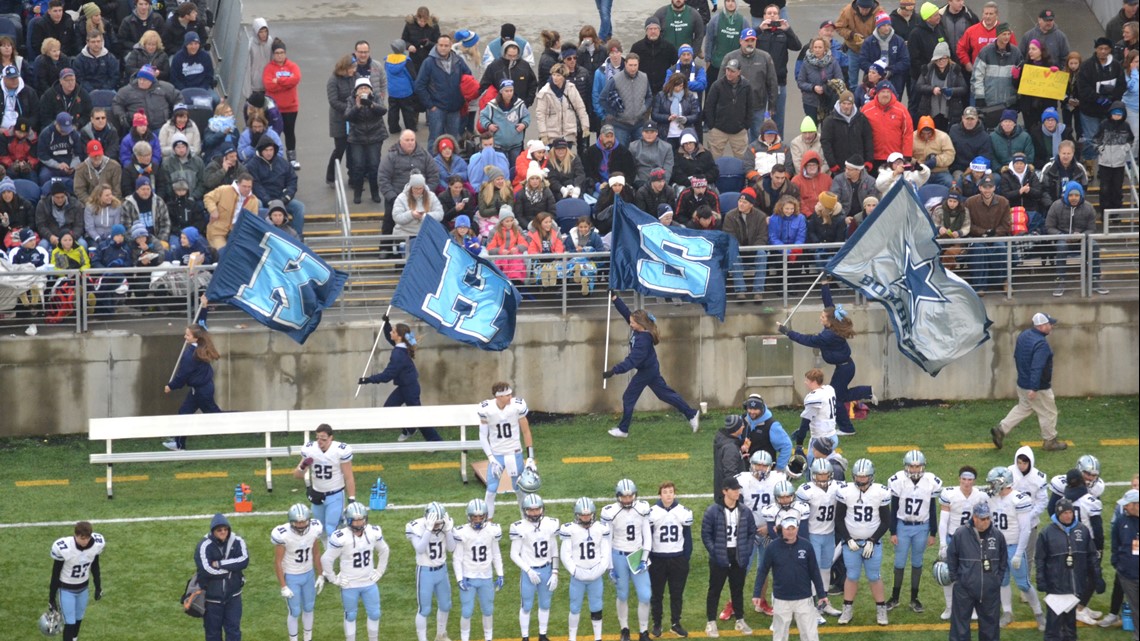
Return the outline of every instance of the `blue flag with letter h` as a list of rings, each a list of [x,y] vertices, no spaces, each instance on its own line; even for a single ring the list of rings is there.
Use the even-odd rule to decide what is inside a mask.
[[[490,261],[473,255],[462,246],[452,241],[442,224],[430,217],[425,217],[419,234],[412,242],[411,251],[391,303],[427,323],[449,338],[487,350],[498,351],[506,349],[513,339],[520,296],[516,288]]]
[[[727,277],[739,254],[737,240],[725,232],[697,230],[664,225],[653,217],[621,199],[615,199],[613,207],[613,227],[610,288],[616,290],[635,290],[643,294],[676,298],[701,304],[707,313],[724,321]]]
[[[303,244],[283,234],[263,219],[247,212],[242,212],[230,233],[206,294],[210,302],[223,302],[240,308],[262,325],[285,333],[302,345],[320,323],[322,312],[337,300],[348,277],[346,273],[335,270]]]

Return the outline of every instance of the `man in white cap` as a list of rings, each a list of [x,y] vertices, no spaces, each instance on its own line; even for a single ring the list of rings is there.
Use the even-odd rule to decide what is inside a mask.
[[[757,585],[766,580],[768,572],[772,571],[773,601],[773,641],[786,641],[789,637],[789,629],[794,619],[801,641],[818,641],[816,606],[823,607],[828,605],[827,592],[818,569],[816,556],[808,540],[798,537],[799,522],[795,516],[789,515],[781,519],[776,529],[779,536],[770,543],[767,552],[760,562]],[[761,598],[754,593],[753,602],[758,605]]]
[[[1137,562],[1138,539],[1140,533],[1140,493],[1137,489],[1129,489],[1121,501],[1121,512],[1112,524],[1111,545],[1111,562],[1116,572],[1116,577],[1122,588],[1131,610],[1132,624],[1132,640],[1137,641],[1140,628],[1137,624],[1138,606],[1138,581],[1140,581],[1140,569]]]
[[[1045,313],[1039,312],[1032,317],[1033,327],[1023,331],[1017,339],[1014,356],[1017,373],[1018,403],[996,427],[991,429],[991,437],[996,448],[1001,449],[1005,437],[1023,420],[1032,414],[1037,414],[1043,441],[1042,449],[1046,451],[1059,451],[1067,448],[1067,444],[1057,438],[1056,422],[1058,413],[1051,384],[1053,369],[1053,352],[1047,340],[1057,320]]]

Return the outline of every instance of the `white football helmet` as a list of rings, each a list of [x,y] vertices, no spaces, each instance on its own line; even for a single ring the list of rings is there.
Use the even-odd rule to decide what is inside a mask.
[[[794,501],[795,488],[790,481],[782,480],[775,484],[773,490],[773,494],[778,505],[782,508],[787,508],[791,506]]]
[[[466,508],[466,513],[468,521],[472,528],[479,531],[486,524],[488,509],[486,503],[483,499],[476,498],[469,501]]]
[[[438,502],[431,502],[426,506],[423,518],[434,521],[432,532],[437,533],[443,530],[447,516],[446,510],[442,504]]]
[[[750,457],[751,471],[752,475],[758,480],[764,480],[767,476],[774,462],[771,454],[764,450],[759,450]]]
[[[298,534],[305,534],[309,529],[312,515],[310,507],[302,503],[298,503],[291,506],[288,511],[288,520],[292,529]],[[297,525],[303,523],[303,526]]]
[[[538,492],[541,487],[541,478],[536,470],[528,467],[520,474],[516,482],[516,486],[524,492],[529,493],[533,493]]]
[[[591,526],[594,520],[595,506],[594,501],[588,497],[581,497],[575,502],[574,509],[575,521],[580,525],[587,528]]]
[[[932,570],[936,583],[944,587],[951,585],[951,579],[949,567],[947,563],[943,561],[936,561],[933,565]]]
[[[795,480],[802,477],[807,468],[807,461],[805,456],[801,454],[794,454],[790,459],[786,468],[786,474],[788,478]]]
[[[852,477],[857,487],[861,490],[866,490],[874,481],[874,463],[869,459],[863,458],[856,461],[852,469]]]
[[[1085,454],[1078,459],[1077,466],[1085,480],[1087,485],[1092,485],[1100,478],[1100,464],[1098,459],[1094,456],[1089,454]]]
[[[904,463],[904,470],[909,478],[914,482],[918,482],[922,477],[925,472],[926,462],[925,455],[919,450],[915,449],[907,452],[904,456],[903,465]]]
[[[1000,494],[1005,488],[1012,487],[1014,482],[1012,474],[1007,467],[1002,466],[998,466],[993,468],[988,472],[986,481],[989,487],[990,494],[996,496]]]
[[[833,478],[834,472],[833,467],[827,459],[819,458],[815,458],[812,462],[810,469],[811,476],[816,486],[823,490],[827,490]]]
[[[62,615],[58,610],[53,609],[49,609],[40,616],[38,623],[39,630],[45,636],[52,637],[60,634],[63,626]]]
[[[344,520],[355,533],[363,532],[368,523],[368,507],[360,502],[352,502],[345,508],[344,515]]]
[[[544,500],[537,494],[531,493],[524,496],[522,502],[522,509],[526,519],[534,523],[540,522],[544,516]]]
[[[637,487],[633,481],[629,479],[620,479],[615,486],[615,495],[623,509],[631,509],[637,498]]]

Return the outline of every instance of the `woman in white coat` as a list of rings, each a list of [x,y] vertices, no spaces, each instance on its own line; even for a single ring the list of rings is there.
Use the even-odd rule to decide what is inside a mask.
[[[429,216],[437,221],[442,221],[443,215],[442,205],[436,195],[430,190],[426,188],[426,182],[424,176],[418,173],[412,173],[405,188],[396,199],[393,206],[394,236],[416,236],[420,231],[424,218]]]
[[[589,118],[583,101],[575,85],[567,82],[567,70],[564,64],[558,63],[551,68],[549,81],[539,89],[531,111],[541,140],[547,145],[560,137],[570,143],[570,148],[574,149],[579,130],[589,132]]]

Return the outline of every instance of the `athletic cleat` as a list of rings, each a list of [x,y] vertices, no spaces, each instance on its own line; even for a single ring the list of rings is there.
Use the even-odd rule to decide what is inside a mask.
[[[843,593],[843,585],[844,584],[841,583],[830,586],[828,590],[828,595],[831,596],[835,595],[839,595]]]
[[[631,641],[630,632],[629,628],[622,628],[620,634],[620,638],[619,636],[620,641]]]
[[[178,451],[182,449],[177,443],[177,442],[172,439],[165,441],[161,444],[167,449],[173,451]]]
[[[841,615],[841,611],[828,604],[821,609],[822,613],[828,616],[836,617]]]
[[[706,637],[713,638],[719,638],[719,632],[715,621],[709,621],[706,625],[705,631]]]
[[[885,606],[888,611],[891,611],[899,606],[898,599],[892,598],[886,602]]]
[[[652,627],[651,635],[655,638],[659,638],[662,634],[662,628],[660,623],[655,623]]]
[[[451,641],[446,632],[441,632],[436,636],[434,641]],[[541,634],[540,636],[540,641],[543,641]],[[549,641],[548,639],[544,641]]]
[[[549,637],[545,634],[540,634],[539,637],[539,641],[550,641]]]
[[[629,434],[623,431],[616,427],[614,427],[607,432],[610,436],[621,439],[627,438]]]
[[[856,435],[855,429],[847,430],[837,429],[837,435],[841,437],[844,436],[852,436]]]
[[[680,637],[684,638],[688,637],[688,631],[679,623],[672,624],[671,631]]]
[[[731,601],[727,602],[719,615],[719,619],[726,621],[733,617],[735,613],[733,605]]]
[[[689,425],[693,433],[695,433],[699,431],[700,414],[698,411],[693,417],[689,419]]]
[[[397,438],[397,442],[405,442],[411,438],[412,433],[406,432],[401,431]]]
[[[753,630],[747,624],[744,619],[736,619],[734,630],[739,631],[743,635],[749,635],[753,634]]]
[[[770,604],[766,600],[765,598],[761,598],[760,604],[755,610],[768,616],[773,616],[774,611]]]
[[[875,394],[873,390],[871,396],[869,400],[870,400],[871,405],[877,406],[879,402],[879,400],[876,394]]]
[[[1102,618],[1097,624],[1098,626],[1103,628],[1116,627],[1121,627],[1123,623],[1120,616],[1110,613]]]
[[[1046,619],[1044,613],[1036,613],[1035,616],[1038,631],[1043,632],[1046,627]]]
[[[925,611],[923,604],[917,599],[913,599],[910,603],[910,608],[913,612],[921,614]]]
[[[1081,623],[1090,626],[1097,626],[1098,622],[1096,618],[1091,615],[1091,611],[1088,607],[1077,611],[1076,616],[1076,620]]]
[[[1000,628],[1005,628],[1009,626],[1009,624],[1013,622],[1013,616],[1012,612],[1003,611],[1000,617],[999,624]]]
[[[817,625],[824,625],[827,623],[827,619],[821,614],[817,614]]]
[[[885,626],[889,624],[888,615],[888,610],[886,605],[876,605],[876,623],[880,626]]]
[[[650,641],[650,637],[648,632],[646,631],[640,631],[639,634],[639,641]]]
[[[838,620],[838,625],[847,625],[852,621],[854,614],[853,604],[844,604],[841,615]]]
[[[943,621],[949,621],[951,618],[951,608],[947,608],[943,610],[939,618]]]
[[[1095,610],[1091,608],[1085,607],[1084,610],[1087,613],[1093,618],[1099,620],[1103,616],[1102,612]]]

